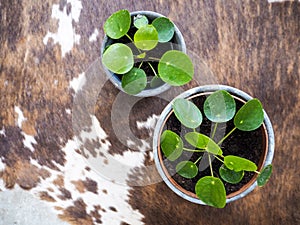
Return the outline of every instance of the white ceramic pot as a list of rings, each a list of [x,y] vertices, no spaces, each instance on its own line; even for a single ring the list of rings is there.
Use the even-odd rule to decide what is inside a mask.
[[[172,101],[165,108],[161,114],[156,125],[154,133],[153,140],[154,158],[157,169],[160,175],[169,188],[177,194],[183,198],[191,202],[205,205],[195,194],[187,191],[177,184],[168,173],[165,167],[164,167],[162,155],[160,148],[160,137],[163,131],[164,123],[165,125],[166,120],[172,112]],[[178,98],[191,98],[196,95],[207,93],[211,93],[217,90],[226,90],[234,96],[240,99],[247,101],[253,98],[244,92],[235,88],[223,85],[208,85],[206,86],[200,86],[186,91],[178,96]],[[258,167],[258,171],[261,171],[266,165],[271,164],[273,159],[275,143],[273,130],[272,125],[266,112],[264,112],[264,117],[263,128],[265,135],[265,146],[263,159],[260,165]],[[242,198],[252,191],[257,185],[256,179],[251,179],[245,186],[238,191],[234,192],[227,196],[226,204],[228,203]]]
[[[164,92],[170,88],[170,85],[166,83],[161,84],[163,85],[154,88],[150,88],[150,87],[145,89],[136,95],[134,96],[141,97],[146,97],[155,96],[159,94]],[[185,53],[186,53],[186,47],[184,39],[181,32],[180,31],[176,25],[174,24],[175,29],[174,38],[174,43],[178,49],[179,50]],[[134,16],[140,15],[144,15],[151,21],[158,17],[164,17],[163,15],[155,12],[149,11],[136,11],[130,13],[132,20]],[[114,73],[110,71],[103,65],[103,67],[110,81],[120,90],[124,92],[121,85],[121,80]],[[107,46],[111,44],[112,43],[112,39],[111,39],[106,35],[105,35],[101,48],[101,59],[103,53]]]

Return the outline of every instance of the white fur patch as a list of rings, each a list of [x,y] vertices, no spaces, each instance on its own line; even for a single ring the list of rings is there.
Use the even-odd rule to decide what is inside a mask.
[[[97,28],[96,28],[93,33],[89,38],[89,41],[92,42],[97,41],[97,37],[99,34],[99,32]]]
[[[119,184],[103,177],[99,172],[92,170],[86,170],[86,168],[91,166],[87,160],[80,154],[76,152],[81,142],[78,142],[77,138],[68,141],[66,145],[62,149],[65,153],[66,164],[63,166],[56,164],[60,171],[53,170],[44,166],[42,167],[51,173],[50,177],[42,181],[38,186],[30,191],[37,196],[41,192],[45,191],[57,201],[55,202],[47,202],[53,207],[58,206],[64,208],[66,208],[73,205],[73,201],[81,198],[87,206],[87,212],[88,214],[93,211],[95,206],[100,205],[103,211],[99,211],[103,224],[119,224],[123,221],[129,224],[143,224],[142,222],[143,215],[140,214],[138,210],[135,210],[128,204],[130,187],[123,183]],[[101,127],[99,122],[96,117],[92,116],[91,115],[93,123],[89,132],[82,132],[81,138],[83,141],[88,140],[100,140],[106,140],[101,142],[101,149],[97,149],[97,152],[108,154],[110,143],[106,139],[107,135]],[[87,179],[92,180],[96,182],[98,187],[98,192],[97,194],[87,191],[80,193],[76,188],[74,181],[82,180],[83,181]],[[62,200],[58,197],[61,193],[59,187],[54,185],[54,180],[61,175],[64,181],[64,187],[72,194],[72,199]],[[135,154],[131,153],[125,153],[124,156],[119,156],[114,159],[123,162],[135,159],[139,153]],[[98,163],[108,167],[110,162],[108,164],[104,164],[98,159]],[[142,158],[136,164],[140,165],[143,157],[139,156]],[[32,164],[39,164],[33,160],[32,160]],[[117,211],[111,210],[112,206]],[[63,212],[57,211],[58,215]],[[125,179],[130,174],[126,174]],[[49,189],[54,191],[52,193]]]
[[[36,144],[37,143],[34,137],[34,136],[26,134],[26,133],[22,131],[21,133],[23,136],[24,137],[23,142],[24,146],[28,148],[33,152],[34,150],[34,148],[32,144]],[[23,113],[21,109],[17,106],[14,107],[16,114],[17,112],[18,117],[16,119],[16,124],[21,130],[22,128],[22,123],[28,119],[26,118],[25,118]]]
[[[76,93],[81,90],[84,85],[86,82],[86,80],[85,73],[81,73],[77,78],[73,78],[70,82],[69,87],[73,89],[75,92]]]
[[[14,109],[18,116],[16,120],[16,125],[20,128],[22,128],[22,124],[24,120],[25,121],[27,120],[24,116],[22,111],[21,110],[18,106],[15,106]]]
[[[43,44],[47,45],[47,43],[50,38],[53,39],[54,43],[59,43],[61,47],[62,57],[64,57],[66,53],[70,52],[75,44],[79,44],[80,39],[80,35],[76,34],[75,30],[73,27],[72,22],[78,22],[82,7],[82,5],[81,1],[77,0],[66,0],[68,1],[66,2],[71,4],[71,12],[68,16],[67,11],[67,6],[63,7],[63,11],[59,10],[59,5],[55,3],[52,7],[52,13],[51,17],[58,20],[58,26],[57,33],[53,33],[48,31],[46,35],[43,40]]]

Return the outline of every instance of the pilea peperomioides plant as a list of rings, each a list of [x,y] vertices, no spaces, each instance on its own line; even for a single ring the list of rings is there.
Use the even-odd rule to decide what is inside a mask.
[[[223,181],[233,184],[237,184],[242,180],[245,171],[257,173],[257,182],[258,186],[263,186],[270,178],[272,171],[272,164],[267,165],[261,172],[257,171],[257,167],[255,163],[245,158],[233,155],[224,155],[220,145],[237,129],[244,131],[252,131],[258,128],[262,125],[264,118],[264,113],[261,102],[257,99],[252,99],[247,102],[236,112],[236,104],[234,99],[226,90],[219,90],[208,96],[204,102],[203,111],[207,119],[213,123],[213,130],[210,137],[196,131],[202,123],[203,117],[201,112],[197,106],[189,100],[181,98],[174,99],[172,106],[175,115],[182,125],[193,130],[184,135],[184,140],[177,134],[170,130],[166,130],[162,133],[160,145],[163,153],[169,161],[176,161],[182,154],[185,151],[196,153],[201,153],[197,160],[192,161],[188,160],[184,160],[179,162],[176,167],[176,173],[185,178],[191,179],[197,176],[200,172],[197,165],[202,158],[204,154],[208,155],[207,159],[211,171],[211,175],[200,178],[195,185],[195,192],[198,198],[208,205],[219,208],[223,208],[226,204],[226,193]],[[218,124],[233,120],[234,128],[218,141],[214,140]],[[216,175],[213,171],[213,158],[223,163],[219,170],[219,174]],[[184,142],[195,148],[186,148]]]
[[[186,84],[193,78],[194,72],[194,67],[188,55],[178,50],[170,49],[165,51],[163,55],[159,58],[151,55],[149,51],[155,52],[157,49],[160,53],[158,43],[164,43],[168,42],[173,38],[174,32],[174,25],[167,17],[159,17],[155,19],[149,24],[148,18],[144,15],[136,15],[133,22],[128,10],[123,9],[114,13],[108,18],[104,24],[104,30],[106,35],[112,39],[117,40],[126,37],[130,44],[121,43],[117,42],[112,44],[105,49],[103,54],[102,61],[105,67],[112,72],[116,74],[122,75],[121,82],[122,87],[125,92],[132,95],[136,95],[146,88],[147,84],[147,74],[142,68],[143,64],[147,64],[151,69],[154,75],[150,83],[150,87],[154,87],[159,83],[164,82],[174,86],[180,86]],[[133,35],[128,33],[133,26],[135,31]],[[158,62],[158,66],[153,66],[153,61]]]

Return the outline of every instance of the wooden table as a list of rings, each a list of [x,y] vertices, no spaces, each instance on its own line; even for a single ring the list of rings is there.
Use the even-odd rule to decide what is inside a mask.
[[[258,1],[227,1],[167,0],[139,1],[67,0],[63,1],[1,0],[0,6],[0,186],[2,193],[12,191],[18,185],[47,204],[53,209],[59,218],[71,224],[144,224],[150,225],[201,224],[279,224],[300,224],[299,150],[300,130],[300,2],[270,3],[266,0]],[[146,185],[131,186],[131,181],[139,178],[156,180],[158,176],[156,170],[146,171],[143,166],[153,165],[151,143],[151,136],[155,121],[168,100],[161,97],[145,98],[133,102],[127,117],[119,116],[116,103],[122,95],[106,77],[99,61],[101,44],[104,34],[102,28],[103,22],[112,12],[125,7],[130,11],[143,10],[155,11],[167,16],[179,27],[185,39],[188,51],[196,65],[195,80],[178,91],[183,91],[195,86],[211,83],[230,85],[240,89],[261,100],[272,122],[276,137],[276,145],[274,161],[274,172],[268,185],[262,189],[258,188],[241,200],[229,204],[222,210],[190,203],[177,196],[162,182],[150,182]],[[113,171],[102,176],[94,170],[82,153],[105,152],[99,163],[105,167],[111,163],[105,154],[109,154],[122,164],[135,165],[135,170],[126,172],[125,180],[113,180]],[[117,130],[129,126],[133,136],[119,138]],[[207,66],[203,74],[203,61]],[[111,120],[113,114],[119,121]],[[176,93],[171,91],[169,95],[174,97]],[[85,106],[84,110],[77,105]]]

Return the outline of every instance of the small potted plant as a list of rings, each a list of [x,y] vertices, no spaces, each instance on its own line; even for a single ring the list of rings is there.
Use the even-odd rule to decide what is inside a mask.
[[[246,195],[257,186],[263,186],[270,178],[272,170],[272,161],[274,149],[274,139],[272,127],[267,115],[263,109],[260,101],[235,88],[221,85],[197,87],[186,92],[176,98],[166,107],[158,121],[154,134],[153,142],[155,163],[162,178],[171,189],[184,198],[195,203],[221,208],[225,207],[226,203],[236,200]]]
[[[157,13],[149,11],[140,11],[131,13],[127,10],[123,9],[112,14],[104,23],[104,31],[106,35],[103,42],[101,52],[102,62],[110,80],[121,90],[129,94],[144,97],[156,95],[168,89],[170,85],[177,86],[183,85],[187,83],[193,78],[194,72],[194,68],[190,58],[186,53],[186,47],[182,35],[177,27],[167,18]]]

